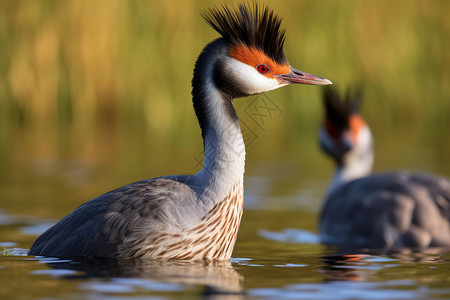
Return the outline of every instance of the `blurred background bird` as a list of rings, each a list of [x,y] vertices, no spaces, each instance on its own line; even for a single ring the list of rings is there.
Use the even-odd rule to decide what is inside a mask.
[[[361,94],[349,91],[344,100],[335,89],[330,88],[325,91],[323,98],[325,119],[319,131],[319,139],[322,150],[335,162],[336,170],[328,189],[320,216],[320,238],[326,244],[337,245],[344,249],[358,249],[367,248],[381,250],[392,250],[405,248],[414,249],[419,251],[429,247],[450,247],[450,181],[443,178],[423,173],[411,173],[403,171],[371,174],[374,157],[373,150],[373,139],[370,129],[359,112]]]

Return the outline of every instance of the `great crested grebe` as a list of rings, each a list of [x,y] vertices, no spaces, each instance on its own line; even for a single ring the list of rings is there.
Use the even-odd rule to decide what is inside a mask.
[[[329,80],[296,70],[290,66],[283,52],[285,33],[280,27],[281,19],[266,7],[260,8],[255,3],[253,8],[240,4],[236,10],[225,6],[208,10],[202,15],[207,23],[222,35],[203,49],[195,65],[192,86],[193,106],[200,125],[204,144],[205,159],[201,170],[193,175],[179,175],[159,177],[136,182],[109,192],[83,204],[41,235],[30,249],[29,254],[59,257],[140,258],[192,260],[207,259],[222,260],[230,258],[235,243],[243,209],[243,180],[245,157],[245,149],[238,118],[232,102],[234,98],[252,95],[276,89],[292,83],[323,85],[332,84]]]
[[[320,217],[320,238],[325,243],[349,249],[358,249],[365,248],[383,250],[415,249],[419,251],[429,247],[450,247],[450,183],[447,179],[421,173],[413,174],[403,171],[375,174],[371,175],[373,160],[372,135],[367,125],[358,112],[360,99],[358,93],[348,93],[345,101],[341,100],[336,90],[329,88],[324,92],[325,121],[319,131],[320,146],[336,163],[336,171],[330,185]]]

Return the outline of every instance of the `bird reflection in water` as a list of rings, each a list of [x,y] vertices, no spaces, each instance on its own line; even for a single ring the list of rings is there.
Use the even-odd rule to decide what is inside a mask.
[[[128,279],[132,278],[149,280],[151,282],[166,284],[176,284],[205,287],[202,292],[203,296],[218,299],[224,298],[229,299],[241,299],[243,295],[243,276],[234,269],[230,261],[171,261],[149,260],[124,260],[102,259],[86,259],[82,260],[53,260],[46,264],[50,267],[57,270],[65,270],[76,271],[70,274],[61,277],[67,279],[111,278]]]

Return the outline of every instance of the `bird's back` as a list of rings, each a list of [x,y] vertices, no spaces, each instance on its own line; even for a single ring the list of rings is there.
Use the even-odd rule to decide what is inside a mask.
[[[383,249],[404,248],[445,247],[450,246],[450,182],[442,178],[423,174],[410,174],[406,172],[393,172],[389,173],[376,174],[349,182],[341,186],[327,197],[320,218],[320,231],[323,242],[347,248],[369,248]]]
[[[30,250],[30,254],[61,257],[98,257],[109,258],[132,257],[143,257],[162,250],[165,244],[162,240],[165,238],[167,243],[176,238],[180,231],[198,224],[206,212],[199,201],[195,192],[183,182],[186,177],[178,176],[177,180],[163,177],[145,180],[130,184],[109,192],[83,204],[44,233],[37,239]],[[158,237],[160,241],[154,241]]]

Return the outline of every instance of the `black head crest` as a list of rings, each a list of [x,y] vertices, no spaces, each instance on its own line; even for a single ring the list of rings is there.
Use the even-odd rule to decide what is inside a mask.
[[[345,101],[341,99],[338,92],[336,88],[328,87],[324,89],[323,99],[326,113],[326,119],[332,123],[335,127],[343,130],[348,129],[349,125],[349,119],[351,115],[358,114],[360,105],[361,93],[359,90],[348,91],[346,97]]]
[[[254,2],[253,9],[248,6],[250,5],[240,4],[235,10],[223,4],[221,8],[216,7],[206,10],[202,14],[207,23],[215,30],[222,35],[225,40],[232,45],[236,45],[243,44],[249,47],[254,47],[260,49],[270,58],[279,63],[287,63],[283,50],[285,38],[285,30],[280,28],[281,20],[275,13],[266,6],[260,7]]]

